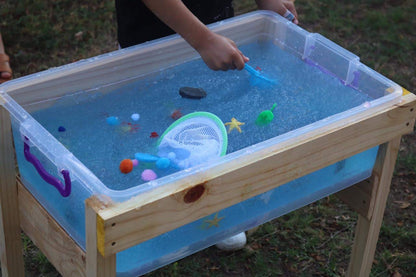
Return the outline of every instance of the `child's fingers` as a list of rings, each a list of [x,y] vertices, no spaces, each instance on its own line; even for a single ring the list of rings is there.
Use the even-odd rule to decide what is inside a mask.
[[[297,19],[298,16],[294,3],[291,1],[285,1],[285,6],[288,10],[294,14]]]
[[[291,1],[286,1],[285,0],[284,5],[287,9],[286,14],[285,12],[284,17],[296,24],[298,24],[298,16],[294,3]]]
[[[242,50],[238,50],[241,56],[242,56],[245,63],[249,61],[249,58],[244,55],[241,51]]]
[[[246,57],[239,51],[234,55],[233,56],[232,65],[235,67],[230,69],[235,69],[242,70],[244,67],[247,57]]]

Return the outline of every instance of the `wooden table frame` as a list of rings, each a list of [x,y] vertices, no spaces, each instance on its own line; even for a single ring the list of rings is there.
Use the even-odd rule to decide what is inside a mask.
[[[20,231],[24,231],[63,276],[116,277],[116,253],[139,243],[259,194],[275,188],[283,184],[375,146],[380,145],[372,177],[336,194],[359,214],[348,272],[348,276],[369,276],[384,212],[402,134],[412,133],[416,115],[416,95],[406,93],[398,105],[382,104],[372,111],[363,113],[335,122],[306,134],[302,137],[291,140],[255,153],[248,159],[243,157],[225,165],[213,168],[187,179],[187,183],[181,182],[173,183],[162,191],[157,189],[145,195],[140,195],[122,203],[107,203],[94,196],[86,200],[86,251],[82,250],[26,189],[18,177],[16,166],[9,113],[0,105],[0,229],[1,264],[3,276],[24,276],[24,269]]]

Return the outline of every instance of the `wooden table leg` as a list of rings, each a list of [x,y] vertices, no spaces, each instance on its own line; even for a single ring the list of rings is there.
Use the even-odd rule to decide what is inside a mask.
[[[24,276],[24,272],[23,251],[21,238],[17,192],[16,173],[15,158],[12,138],[10,116],[8,112],[4,107],[0,106],[0,238],[1,264],[2,276],[8,276],[15,277]]]
[[[370,213],[366,216],[359,214],[355,234],[354,242],[352,250],[352,254],[348,270],[347,276],[354,277],[360,277],[369,276],[371,269],[374,257],[380,229],[390,188],[391,181],[400,144],[401,137],[398,137],[387,143],[382,145],[381,144],[373,172],[373,184],[375,187],[372,197],[373,206]]]
[[[116,254],[113,254],[108,257],[103,257],[98,250],[97,243],[97,214],[91,206],[92,201],[88,198],[85,205],[86,213],[86,272],[88,277],[116,277]]]

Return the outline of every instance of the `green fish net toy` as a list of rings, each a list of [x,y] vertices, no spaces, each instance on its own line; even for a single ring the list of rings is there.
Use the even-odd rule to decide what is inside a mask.
[[[277,105],[275,102],[270,110],[265,110],[260,113],[256,120],[256,125],[260,126],[264,126],[268,124],[273,120],[274,116],[273,111]]]

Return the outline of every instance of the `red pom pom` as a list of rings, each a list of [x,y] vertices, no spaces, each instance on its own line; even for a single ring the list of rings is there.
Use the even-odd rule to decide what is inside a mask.
[[[121,161],[119,168],[122,173],[126,174],[132,171],[133,167],[133,161],[130,159],[125,159]]]

